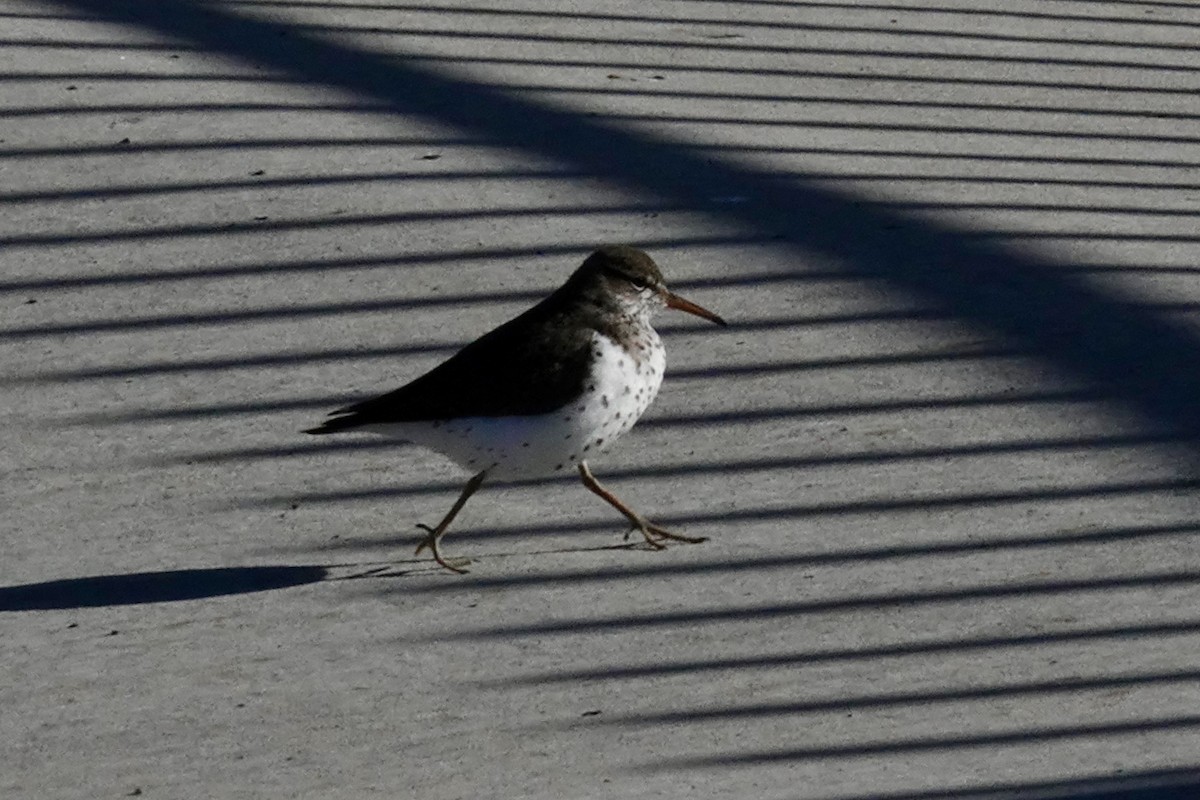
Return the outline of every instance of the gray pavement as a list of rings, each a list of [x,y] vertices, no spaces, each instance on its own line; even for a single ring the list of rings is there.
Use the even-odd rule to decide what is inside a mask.
[[[1198,444],[1200,255],[1200,5],[1150,2],[887,3],[749,2],[534,3],[8,1],[0,5],[0,470],[0,709],[0,797],[295,798],[1155,798],[1200,796],[1200,452]],[[442,515],[466,478],[434,453],[365,440],[317,441],[298,433],[340,402],[399,385],[552,290],[593,246],[611,240],[649,249],[677,289],[732,321],[728,330],[664,316],[669,376],[656,406],[594,471],[646,515],[711,541],[657,552],[622,547],[620,520],[576,483],[551,480],[487,488],[467,506],[444,548],[474,561],[470,576],[449,575],[412,556],[418,523]]]

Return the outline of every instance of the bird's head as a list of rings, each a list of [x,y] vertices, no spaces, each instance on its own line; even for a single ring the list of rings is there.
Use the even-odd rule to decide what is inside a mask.
[[[720,316],[668,290],[661,272],[654,260],[644,251],[625,245],[606,245],[599,248],[588,257],[577,273],[598,282],[617,303],[635,315],[650,314],[664,307],[685,311],[723,326],[727,324]]]

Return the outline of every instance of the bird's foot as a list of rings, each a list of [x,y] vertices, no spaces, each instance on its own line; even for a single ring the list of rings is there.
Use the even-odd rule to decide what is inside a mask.
[[[438,531],[422,523],[415,525],[429,534],[420,542],[415,550],[413,555],[419,555],[428,548],[437,564],[450,571],[459,574],[466,574],[470,571],[464,568],[469,564],[471,560],[464,558],[446,559],[441,555],[438,543],[440,536]]]
[[[643,535],[647,544],[653,549],[660,550],[666,548],[666,540],[688,543],[699,543],[707,541],[707,537],[692,537],[673,532],[640,518],[632,521],[632,526],[625,536],[626,542],[634,531],[640,531]]]

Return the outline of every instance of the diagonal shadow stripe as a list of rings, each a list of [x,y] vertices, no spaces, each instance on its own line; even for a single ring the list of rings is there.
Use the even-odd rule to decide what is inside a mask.
[[[950,26],[932,24],[925,27],[914,27],[911,21],[904,27],[891,28],[876,24],[857,24],[804,20],[731,20],[715,17],[604,13],[565,13],[561,10],[541,11],[504,9],[461,8],[423,3],[408,10],[473,17],[486,14],[515,18],[571,19],[613,23],[620,22],[654,22],[660,25],[670,23],[684,25],[717,24],[725,28],[747,27],[751,29],[829,34],[869,33],[878,39],[897,38],[908,40],[919,37],[964,39],[979,42],[1039,43],[1060,45],[1113,46],[1172,49],[1189,49],[1190,42],[1140,42],[1128,39],[1103,39],[1095,36],[1071,37],[1058,33],[1049,36],[1023,31],[1019,34],[1007,34],[994,30],[984,33],[954,29]],[[437,29],[424,26],[407,29],[392,28],[384,29],[363,23],[339,22],[339,24],[307,23],[296,26],[300,30],[315,31],[434,35],[443,37],[490,38],[499,35],[484,31],[470,31],[458,26]],[[669,40],[665,43],[672,46],[679,44],[701,49],[724,46],[739,51],[763,49],[761,45],[745,42],[742,35],[686,36],[682,39]],[[621,44],[623,40],[593,36],[572,36],[531,33],[503,34],[514,40],[593,44]],[[380,10],[379,5],[353,4],[337,4],[341,10]],[[242,7],[289,7],[289,3],[255,3],[237,3]],[[1066,18],[1094,22],[1096,17],[1076,16]],[[634,42],[647,46],[660,45],[657,40]],[[789,9],[805,4],[787,3]],[[877,10],[885,6],[871,5],[870,9]]]
[[[658,22],[702,24],[718,24],[727,28],[747,27],[752,28],[775,27],[776,22],[765,23],[754,19],[734,20],[724,16],[697,16],[693,14],[677,16],[602,13],[594,13],[573,8],[563,8],[550,10],[473,7],[464,7],[425,1],[413,4],[367,0],[363,2],[338,2],[335,7],[344,11],[377,11],[384,10],[435,11],[441,14],[460,14],[472,16],[493,15],[508,18],[596,20],[623,22]],[[1148,23],[1146,19],[1097,14],[1093,11],[1072,14],[1063,9],[1032,9],[1025,7],[1010,10],[997,6],[953,8],[954,14],[984,16],[997,19],[1014,18],[1026,21],[1031,19],[1086,22],[1143,27]],[[794,0],[741,0],[744,6],[784,6],[790,10],[807,8],[820,10],[841,9],[862,10],[864,6],[856,2],[806,2]],[[874,10],[903,11],[907,14],[939,16],[946,13],[947,8],[934,5],[923,7],[892,3],[874,3],[869,7]],[[239,7],[266,9],[295,7],[294,0],[240,0]],[[1155,18],[1153,26],[1195,28],[1197,24],[1190,21]],[[310,6],[327,7],[330,3],[310,2]],[[705,7],[705,1],[701,0],[696,4]]]
[[[527,256],[531,253],[565,255],[582,260],[588,250],[574,243],[545,243],[531,247],[473,248],[469,250],[408,250],[378,255],[279,261],[270,260],[240,264],[211,264],[168,271],[149,269],[84,274],[74,274],[0,279],[0,293],[74,289],[95,286],[166,283],[204,279],[218,280],[256,275],[273,275],[371,268],[392,270],[403,265],[429,265]],[[764,241],[763,237],[710,235],[706,236],[666,237],[640,242],[649,249],[751,244]],[[799,281],[826,280],[845,277],[814,272],[802,276],[756,275],[749,279],[756,281],[789,280]],[[721,285],[721,281],[730,282],[730,278],[716,279],[690,281],[691,286]],[[690,284],[677,284],[682,289]]]
[[[913,292],[961,317],[1025,341],[1039,354],[1105,388],[1152,419],[1181,431],[1195,431],[1200,424],[1200,342],[1191,330],[1149,309],[1134,308],[1110,291],[1060,269],[1060,263],[985,240],[968,229],[870,205],[865,197],[800,181],[783,182],[770,172],[689,151],[684,144],[439,72],[424,59],[395,52],[376,53],[325,40],[281,24],[194,3],[151,4],[118,0],[62,0],[61,5],[293,75],[302,79],[383,101],[402,112],[485,136],[493,145],[530,151],[618,181],[643,193],[680,206],[709,207],[714,215],[782,235],[805,255],[835,260],[861,276],[879,277],[903,292]],[[744,196],[744,203],[714,205],[712,197]]]
[[[557,636],[581,636],[623,630],[666,628],[691,629],[697,626],[732,621],[789,620],[815,614],[824,614],[867,609],[896,608],[919,605],[934,605],[997,601],[1003,598],[1025,598],[1163,587],[1200,585],[1200,573],[1192,570],[1172,570],[1152,573],[1117,575],[1093,578],[1080,578],[984,584],[906,592],[884,592],[835,598],[825,598],[786,603],[749,605],[740,607],[720,606],[682,611],[667,611],[636,616],[578,617],[526,624],[514,623],[437,634],[447,639],[469,641]],[[414,641],[427,641],[426,636]]]
[[[699,679],[702,673],[793,668],[809,665],[959,653],[1002,649],[1039,648],[1066,644],[1116,640],[1193,637],[1200,633],[1200,618],[1144,624],[1109,625],[1100,627],[1045,630],[1028,634],[969,636],[958,635],[939,639],[912,639],[876,645],[859,645],[786,652],[625,664],[607,664],[579,669],[564,669],[481,681],[482,686],[531,685],[593,681],[621,681],[659,676],[686,675]]]
[[[793,53],[798,51],[832,55],[861,53],[862,49],[846,46],[831,48],[748,42],[741,37],[697,41],[691,37],[675,35],[645,39],[539,32],[504,32],[464,30],[460,27],[397,27],[381,30],[375,25],[300,23],[293,29],[311,32],[435,36],[443,39],[476,40],[501,39],[535,44],[632,46],[658,50],[665,47],[689,50],[716,50],[745,53]],[[982,43],[993,42],[1036,43],[1068,46],[1105,47],[1119,46],[1130,49],[1191,52],[1195,48],[1193,42],[1133,41],[1126,39],[1104,39],[1093,36],[1071,38],[1063,36],[1040,36],[1027,31],[1017,35],[1005,35],[995,31],[984,33],[943,28],[890,28],[879,25],[857,25],[799,22],[781,23],[775,19],[771,23],[757,22],[758,27],[774,31],[787,30],[823,34],[868,33],[876,43],[895,37],[908,44],[916,37],[959,39]],[[931,57],[946,59],[979,59],[1004,61],[1022,56],[1005,53],[989,53],[935,52]],[[904,58],[921,52],[889,49],[886,55],[896,58]],[[1048,63],[1076,63],[1075,59],[1060,59],[1056,54]],[[595,20],[612,20],[612,15],[597,14]],[[1166,65],[1178,69],[1189,69],[1191,65]],[[1144,62],[1128,61],[1122,63],[1145,66]],[[668,20],[655,18],[659,25]]]
[[[40,337],[148,330],[183,327],[218,326],[234,323],[287,318],[338,316],[396,311],[421,306],[422,302],[403,297],[392,297],[348,302],[326,302],[192,313],[154,314],[123,318],[104,318],[72,322],[28,325],[0,329],[0,341],[17,341]],[[723,329],[726,334],[754,330],[771,330],[859,323],[899,323],[946,319],[950,313],[937,309],[902,308],[819,314],[803,316],[788,315],[747,320]],[[698,327],[692,321],[663,323],[655,327],[662,333],[690,330]]]
[[[913,690],[854,693],[809,699],[705,706],[687,710],[647,711],[642,710],[606,715],[590,724],[601,727],[622,727],[667,725],[680,726],[706,722],[769,717],[789,717],[849,710],[873,710],[911,706],[926,708],[932,704],[1058,694],[1074,694],[1117,689],[1130,689],[1163,684],[1180,684],[1193,687],[1200,678],[1200,670],[1190,668],[1147,672],[1064,677],[1045,680],[1026,680],[977,685],[924,688]],[[573,717],[569,724],[577,724]]]
[[[389,345],[292,350],[286,349],[228,356],[188,357],[109,364],[98,364],[54,370],[40,369],[0,376],[0,386],[120,378],[148,375],[254,369],[316,363],[345,363],[354,361],[438,354],[447,357],[461,348],[458,343],[427,342]],[[745,362],[736,365],[704,366],[668,369],[671,382],[687,380],[710,380],[720,377],[742,376],[746,377],[869,367],[915,365],[1012,359],[1025,355],[1014,348],[978,347],[973,349],[956,351],[928,349],[896,353],[873,354],[853,357],[812,357],[773,361]],[[531,304],[541,297],[528,293]],[[429,306],[444,304],[439,298]]]
[[[751,103],[816,104],[835,105],[841,108],[887,108],[1023,112],[1035,114],[1070,114],[1098,118],[1123,118],[1133,120],[1196,120],[1198,115],[1190,112],[1139,107],[1101,108],[1086,104],[1053,104],[949,101],[940,99],[909,99],[893,97],[856,97],[792,92],[741,90],[735,92],[657,87],[651,89],[628,85],[617,88],[569,86],[551,82],[537,83],[521,83],[522,91],[558,95],[610,96],[627,98],[644,97],[655,99],[724,100]],[[256,84],[286,87],[303,84],[300,79],[289,76],[267,76],[256,74],[224,74],[214,73],[139,75],[138,81],[154,83]],[[120,82],[129,80],[127,73],[63,71],[55,73],[0,72],[0,81],[7,83],[49,83],[59,81]],[[157,106],[137,105],[76,105],[68,108],[38,105],[5,110],[12,116],[95,113],[131,113],[163,110]],[[330,105],[258,102],[222,103],[211,101],[172,107],[174,111],[249,110],[256,111],[325,110],[337,107]],[[511,176],[515,178],[590,177],[585,174],[562,170],[524,169]],[[156,193],[175,190],[168,186],[115,187],[119,194]],[[341,183],[362,180],[389,180],[385,175],[322,176],[326,182]],[[448,180],[482,177],[504,177],[504,172],[464,173],[444,173]],[[439,173],[401,172],[395,176],[408,180],[440,177]],[[246,186],[290,185],[290,181],[238,181]],[[37,192],[37,197],[78,196],[76,192]],[[1143,93],[1172,93],[1169,89],[1145,87]],[[1174,93],[1192,95],[1195,91],[1178,89]],[[207,187],[211,182],[199,181],[198,186]],[[1060,82],[1045,85],[1061,89]]]
[[[975,748],[1017,747],[1070,739],[1092,739],[1178,730],[1200,730],[1200,715],[1181,715],[1097,723],[1058,724],[1039,727],[1024,727],[978,733],[969,732],[920,736],[904,739],[886,740],[882,739],[841,744],[815,745],[795,748],[668,758],[642,766],[648,771],[705,769],[839,758],[843,759],[875,755],[947,751]]]
[[[710,51],[740,51],[749,55],[796,55],[839,57],[873,57],[899,63],[916,60],[933,60],[955,65],[976,64],[993,65],[1028,64],[1073,67],[1126,69],[1191,74],[1200,70],[1190,63],[1172,64],[1148,59],[1065,57],[1043,53],[1032,55],[1012,53],[970,53],[914,49],[757,44],[717,43],[674,40],[665,43],[660,39],[624,39],[583,36],[579,37],[516,33],[501,34],[447,29],[434,30],[397,28],[382,32],[388,36],[433,36],[470,41],[516,40],[535,46],[588,45],[633,47],[653,51],[668,49],[695,52],[702,58]],[[26,50],[129,51],[148,53],[163,51],[180,52],[188,48],[173,43],[96,41],[87,39],[0,38],[0,47],[14,51]],[[320,33],[368,35],[377,31],[296,23],[273,23],[274,31],[286,30],[288,36],[302,36],[312,42]],[[460,64],[477,59],[459,55],[435,55],[422,58]],[[131,21],[158,23],[150,19],[159,9],[147,4],[147,8],[134,10],[140,18]],[[1173,47],[1186,53],[1193,49],[1189,44],[1179,43],[1173,45],[1157,44],[1142,49],[1168,50]],[[182,9],[177,16],[173,7],[164,10],[176,20],[190,16],[198,7]],[[196,50],[210,49],[207,36],[191,37],[199,45]],[[118,21],[127,15],[123,8],[105,16]],[[80,0],[73,5],[92,8],[93,0]],[[688,69],[673,62],[668,68],[655,65],[655,69]],[[264,20],[255,20],[255,24],[272,25]]]
[[[1194,136],[1184,134],[1105,130],[1089,131],[1075,130],[1067,132],[1052,127],[1026,128],[989,125],[949,125],[942,123],[911,123],[814,120],[794,117],[772,116],[713,116],[622,113],[609,115],[608,119],[626,122],[648,122],[664,124],[717,125],[761,128],[766,127],[784,127],[809,130],[870,130],[913,133],[961,134],[1035,138],[1064,138],[1113,142],[1124,141],[1190,144],[1200,141]],[[18,107],[4,110],[6,117],[17,118],[80,116],[109,116],[169,112],[175,115],[241,112],[274,115],[292,113],[365,113],[386,111],[385,105],[251,103],[194,103],[164,107],[159,104],[140,104],[77,106],[67,109],[43,106]],[[1137,120],[1164,119],[1197,120],[1197,115],[1141,112],[1123,112],[1123,116]],[[1044,110],[1083,115],[1118,117],[1122,114],[1064,108]],[[523,91],[535,91],[542,94],[570,95],[570,91],[523,87]],[[1023,109],[1004,104],[996,107],[1008,111],[1040,112],[1036,109]],[[575,93],[593,95],[608,94],[582,88]],[[987,110],[961,104],[953,107],[960,110]],[[826,99],[825,104],[855,105]],[[885,103],[873,101],[877,107]]]
[[[1039,389],[1020,393],[1004,391],[961,395],[914,397],[882,400],[799,404],[653,417],[639,421],[639,429],[757,422],[782,418],[823,417],[835,414],[850,415],[887,413],[900,410],[936,412],[941,409],[982,407],[1027,404],[1062,405],[1100,400],[1104,396],[1094,391],[1078,389]],[[72,415],[58,419],[59,424],[76,425],[120,424],[190,419],[239,414],[257,414],[281,411],[324,410],[361,399],[364,393],[360,392],[274,400],[216,403],[170,408],[146,407]],[[374,443],[358,439],[341,443],[302,443],[282,450],[245,448],[223,451],[223,455],[233,457],[267,457],[292,453],[347,449],[376,449],[396,446],[395,442]],[[212,451],[196,450],[196,457],[210,460],[221,455]],[[1171,433],[1175,438],[1182,438],[1182,433]]]
[[[485,138],[465,136],[456,138],[443,135],[435,137],[377,136],[370,137],[303,138],[265,137],[254,139],[230,139],[212,138],[193,140],[142,141],[126,144],[93,144],[8,146],[0,150],[0,161],[69,156],[76,157],[114,156],[231,150],[248,151],[268,151],[280,148],[319,151],[331,148],[471,147],[488,143]],[[1171,169],[1192,169],[1200,165],[1197,161],[1177,155],[1170,158],[1154,157],[1146,152],[1117,157],[1086,153],[1040,155],[1036,153],[986,153],[963,148],[919,149],[856,148],[848,146],[824,147],[811,144],[781,144],[761,145],[749,143],[679,143],[678,148],[695,154],[704,153],[746,154],[763,153],[791,155],[878,158],[917,158],[934,162],[964,161],[1008,165],[1046,164],[1096,167],[1107,166],[1131,166]],[[904,76],[904,81],[919,81],[918,76]],[[1191,87],[1185,90],[1190,99],[1196,92]],[[1062,88],[1061,83],[1047,84],[1047,88]],[[1087,87],[1115,91],[1116,87]]]
[[[679,206],[670,207],[656,203],[645,204],[525,207],[505,209],[495,208],[463,208],[455,210],[416,211],[383,214],[331,215],[270,221],[180,224],[66,233],[62,232],[28,233],[0,236],[0,246],[7,248],[30,246],[72,246],[84,243],[104,243],[122,241],[141,241],[157,239],[173,239],[202,236],[276,232],[311,229],[319,226],[333,229],[345,227],[398,225],[412,222],[481,219],[495,219],[603,214],[640,213],[659,213],[686,209]]]
[[[615,567],[582,569],[560,569],[550,573],[517,573],[505,575],[475,575],[464,581],[430,583],[409,591],[413,594],[452,594],[561,584],[579,586],[589,583],[607,583],[677,575],[754,573],[765,574],[773,570],[806,570],[821,566],[859,564],[874,561],[896,563],[909,559],[1004,551],[1089,547],[1109,542],[1157,540],[1192,536],[1200,531],[1200,524],[1183,523],[1152,526],[1137,526],[1052,534],[1040,533],[966,538],[941,541],[929,541],[872,547],[800,552],[794,555],[730,558],[724,554],[719,559],[661,562],[637,565],[625,563]],[[351,540],[348,545],[361,548],[363,542]]]
[[[966,785],[955,788],[940,788],[893,792],[873,792],[868,795],[840,795],[829,800],[1193,800],[1200,795],[1200,766],[1134,771],[1120,770],[1114,775],[1112,769],[1098,774],[1074,777],[1066,780],[1027,782],[989,783],[981,785]]]
[[[1016,490],[1009,489],[942,494],[936,493],[850,499],[839,498],[835,501],[781,504],[769,507],[757,506],[735,511],[674,517],[676,522],[748,520],[776,517],[801,518],[817,516],[869,514],[881,512],[925,511],[935,508],[957,508],[982,505],[1016,504],[1108,496],[1125,496],[1156,492],[1200,490],[1200,480],[1175,477],[1072,485],[1028,485]],[[617,485],[626,480],[642,482],[653,478],[720,473],[729,474],[797,470],[827,464],[845,464],[949,458],[967,454],[931,449],[924,452],[859,454],[842,457],[802,457],[752,461],[659,465],[605,471],[604,479]],[[455,491],[462,481],[448,481],[279,495],[255,499],[250,507],[271,507],[293,502],[306,504],[351,502]],[[526,487],[571,480],[569,474],[496,482],[495,486]],[[519,533],[570,531],[571,525],[556,521],[540,525],[524,523],[515,530]],[[1001,445],[976,452],[990,456],[1009,452],[1020,453],[1021,444]],[[494,527],[487,536],[494,537],[499,533]]]
[[[581,171],[527,169],[506,171],[410,172],[391,171],[354,173],[341,175],[290,175],[286,177],[252,180],[201,180],[170,182],[150,185],[130,184],[121,185],[101,184],[71,187],[0,192],[0,205],[107,198],[160,196],[250,189],[331,186],[359,187],[376,183],[415,182],[443,182],[493,180],[558,180],[591,178],[591,174]],[[892,183],[909,181],[931,183],[940,181],[989,185],[1094,187],[1099,188],[1132,188],[1185,191],[1200,190],[1200,184],[1193,180],[1147,182],[1123,178],[978,175],[961,174],[853,172],[849,171],[781,170],[779,176],[800,179]],[[1051,208],[1093,212],[1174,216],[1195,215],[1194,207],[1186,206],[1175,209],[1150,208],[1143,206],[1065,206],[1061,204],[1026,205],[1018,207],[1024,210]],[[1010,208],[1002,204],[970,204],[957,202],[945,205],[954,209]],[[879,205],[931,209],[935,204],[891,203],[881,201]],[[453,260],[445,251],[435,254],[445,260]],[[644,248],[655,249],[649,242],[640,241]],[[583,248],[571,247],[572,255]]]

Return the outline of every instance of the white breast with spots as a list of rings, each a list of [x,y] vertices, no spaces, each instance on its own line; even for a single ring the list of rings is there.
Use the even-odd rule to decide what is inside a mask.
[[[573,470],[578,462],[604,450],[633,426],[654,400],[661,385],[665,368],[665,351],[657,334],[647,326],[630,354],[603,334],[594,333],[592,342],[593,366],[579,398],[556,412],[544,415],[462,419],[436,423],[425,423],[380,427],[377,432],[402,437],[443,453],[471,473],[487,469],[493,478],[507,478],[544,475]]]

